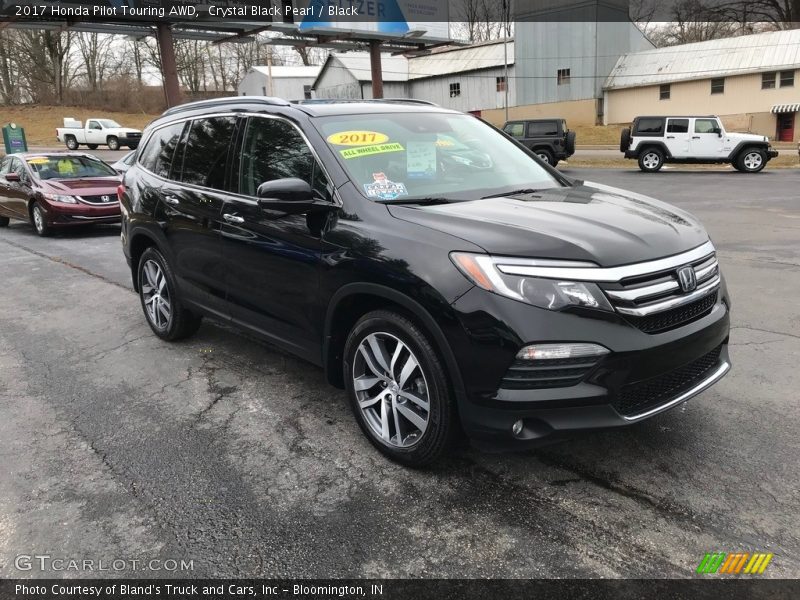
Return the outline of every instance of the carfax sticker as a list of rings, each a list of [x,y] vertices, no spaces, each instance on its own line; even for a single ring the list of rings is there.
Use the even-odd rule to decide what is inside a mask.
[[[364,184],[365,193],[370,198],[381,200],[393,200],[400,196],[409,195],[404,184],[390,181],[383,172],[378,173],[373,173],[374,182],[370,184]]]
[[[326,138],[328,142],[335,145],[354,146],[360,146],[385,143],[389,140],[388,136],[382,133],[371,131],[344,131],[332,134]]]
[[[388,143],[384,144],[381,144],[351,148],[340,150],[341,155],[346,159],[358,158],[364,156],[393,152],[403,151],[404,147],[398,143]]]

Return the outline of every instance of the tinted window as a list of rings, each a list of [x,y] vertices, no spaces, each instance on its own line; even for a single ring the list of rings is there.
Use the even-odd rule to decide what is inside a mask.
[[[663,119],[642,118],[637,122],[636,133],[643,134],[659,134],[663,133],[664,121]]]
[[[689,119],[670,119],[668,122],[668,127],[667,129],[668,133],[688,133],[689,129]]]
[[[528,124],[527,129],[527,137],[553,136],[558,135],[558,129],[557,122],[553,121],[545,121],[543,122],[533,122]]]
[[[11,162],[11,158],[7,157],[0,162],[0,175],[4,175],[8,173]]]
[[[15,172],[20,178],[23,181],[27,180],[28,178],[26,170],[23,165],[22,161],[16,158],[12,158],[10,167],[10,171]]]
[[[225,190],[225,178],[228,153],[236,121],[236,117],[213,117],[193,121],[185,143],[181,181],[188,183],[221,190]]]
[[[295,127],[282,120],[263,118],[252,118],[249,123],[245,135],[242,153],[241,164],[240,193],[255,197],[258,187],[265,182],[285,178],[296,178],[309,182],[317,190],[324,193],[326,183],[318,178],[323,176],[319,168],[315,169],[316,162],[314,156],[302,137]]]
[[[139,158],[139,162],[143,167],[156,174],[162,177],[169,178],[174,153],[180,138],[185,123],[182,122],[170,125],[157,130],[153,133],[144,149],[140,153]]]
[[[696,119],[695,124],[695,133],[714,133],[718,126],[718,122],[714,119]]]
[[[520,138],[524,136],[524,124],[520,122],[510,123],[505,126],[504,131],[513,137],[517,137]]]

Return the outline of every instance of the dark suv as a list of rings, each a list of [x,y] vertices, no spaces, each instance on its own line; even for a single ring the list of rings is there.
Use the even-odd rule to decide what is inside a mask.
[[[147,128],[137,159],[120,188],[123,245],[149,326],[164,340],[178,340],[196,331],[204,314],[242,328],[325,369],[330,384],[345,388],[360,428],[378,449],[404,464],[424,464],[442,455],[461,428],[482,446],[521,448],[574,431],[632,424],[674,406],[708,388],[728,371],[729,298],[710,239],[694,216],[655,200],[602,185],[570,181],[535,159],[533,153],[477,118],[432,106],[394,102],[288,103],[278,100],[239,97],[190,104],[167,111]]]
[[[509,121],[504,125],[503,130],[528,148],[534,151],[542,161],[553,166],[557,165],[559,161],[567,159],[574,154],[576,136],[575,132],[569,130],[564,119],[537,119],[535,120],[527,120]]]

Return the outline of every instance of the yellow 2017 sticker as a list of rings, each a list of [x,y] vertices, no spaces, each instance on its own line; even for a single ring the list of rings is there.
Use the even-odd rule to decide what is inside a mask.
[[[387,144],[382,144],[339,150],[344,159],[350,159],[377,154],[404,151],[404,147],[398,143],[385,143]]]
[[[32,157],[27,160],[28,164],[47,164],[51,161],[46,157]]]
[[[361,146],[375,144],[381,144],[387,142],[390,138],[386,135],[378,132],[370,131],[345,131],[334,133],[327,137],[328,142],[335,145],[354,146]]]

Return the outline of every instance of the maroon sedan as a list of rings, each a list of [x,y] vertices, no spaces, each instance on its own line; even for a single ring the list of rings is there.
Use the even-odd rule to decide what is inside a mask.
[[[10,218],[31,222],[40,236],[47,236],[56,227],[92,223],[114,223],[120,221],[120,210],[117,194],[120,177],[113,168],[93,156],[76,153],[56,153],[40,154],[26,153],[6,156],[0,163],[0,227],[8,226]]]

